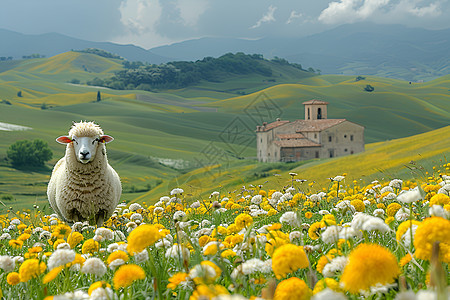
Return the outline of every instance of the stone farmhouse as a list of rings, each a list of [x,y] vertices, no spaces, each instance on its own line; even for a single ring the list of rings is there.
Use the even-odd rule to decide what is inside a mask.
[[[364,151],[364,127],[358,124],[349,121],[345,119],[327,119],[327,108],[328,102],[317,100],[311,100],[303,103],[305,110],[305,119],[292,121],[278,119],[274,122],[270,123],[264,122],[262,126],[257,126],[256,132],[257,140],[257,157],[259,162],[290,162],[320,158],[328,158],[349,155]]]

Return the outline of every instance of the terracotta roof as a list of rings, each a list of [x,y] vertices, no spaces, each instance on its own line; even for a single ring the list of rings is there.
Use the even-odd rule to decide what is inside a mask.
[[[260,126],[262,127],[262,131],[267,131],[280,126],[290,122],[291,121],[285,120],[281,121],[276,121],[268,124],[264,126]]]
[[[296,132],[307,132],[322,131],[326,129],[334,126],[343,122],[348,121],[345,119],[323,119],[319,120],[298,120],[294,121],[296,130]]]
[[[302,147],[319,147],[322,145],[313,142],[307,139],[301,139],[297,140],[289,140],[273,141],[275,142],[273,143],[281,148],[285,148]]]
[[[305,105],[308,104],[314,104],[321,105],[325,104],[326,105],[330,103],[323,101],[315,99],[314,99],[301,103]]]
[[[306,137],[303,134],[299,133],[290,133],[286,134],[277,134],[277,137],[281,139],[303,139]]]

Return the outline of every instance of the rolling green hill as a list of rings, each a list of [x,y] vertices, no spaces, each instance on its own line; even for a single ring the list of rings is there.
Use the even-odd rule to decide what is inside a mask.
[[[236,162],[229,164],[220,164],[204,168],[198,169],[171,180],[171,182],[176,181],[185,191],[187,196],[197,200],[210,195],[213,191],[218,190],[224,195],[229,192],[238,191],[245,187],[263,185],[267,189],[290,185],[292,178],[289,173],[297,173],[296,179],[307,179],[302,187],[305,191],[310,188],[317,192],[327,187],[330,182],[329,178],[346,173],[346,180],[348,184],[354,180],[363,181],[367,183],[377,179],[388,180],[398,178],[413,180],[420,178],[425,181],[429,174],[440,171],[432,168],[449,162],[450,148],[450,126],[421,134],[394,140],[370,144],[366,146],[366,151],[353,155],[328,159],[319,159],[310,161],[293,163],[257,163],[256,161]],[[165,182],[159,186],[136,199],[136,200],[151,202],[166,194],[170,185]]]
[[[238,75],[219,82],[202,81],[186,88],[166,90],[157,93],[138,90],[121,91],[66,83],[75,78],[83,81],[99,77],[108,77],[121,68],[120,62],[88,53],[69,52],[50,58],[0,63],[0,122],[31,127],[26,131],[0,131],[0,195],[11,194],[18,200],[4,205],[27,206],[31,203],[46,204],[45,191],[52,167],[64,153],[64,148],[53,140],[66,133],[72,121],[96,120],[106,132],[117,139],[108,146],[108,156],[111,164],[118,172],[123,180],[125,200],[153,201],[155,197],[185,183],[186,190],[198,195],[198,185],[203,186],[203,192],[219,186],[234,188],[265,178],[274,172],[287,172],[296,167],[302,168],[304,163],[290,164],[259,164],[255,162],[255,126],[265,121],[271,122],[277,117],[292,120],[304,117],[302,102],[313,98],[329,101],[328,118],[345,118],[365,126],[366,142],[370,143],[410,136],[446,126],[449,122],[450,75],[425,83],[414,83],[369,76],[365,80],[355,81],[355,77],[334,75],[316,76],[300,76],[297,71],[279,64],[273,66],[274,82],[261,75]],[[8,147],[17,140],[40,138],[48,142],[55,155],[45,170],[24,172],[11,168],[5,158]],[[431,139],[426,143],[441,145],[426,158],[439,158],[437,151],[448,151],[448,137],[446,132],[422,137]],[[362,89],[369,83],[376,89],[369,93]],[[385,168],[391,170],[401,167],[402,162]],[[413,144],[421,144],[421,138],[408,140]],[[102,101],[96,102],[97,91],[101,91]],[[308,162],[308,167],[322,162]],[[375,173],[374,168],[362,175]],[[367,145],[367,153],[372,149],[372,145]],[[422,155],[429,150],[420,149]],[[405,151],[410,147],[404,142]]]

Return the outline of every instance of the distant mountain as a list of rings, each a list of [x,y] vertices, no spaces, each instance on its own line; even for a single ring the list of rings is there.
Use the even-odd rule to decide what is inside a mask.
[[[272,58],[276,56],[301,65],[306,69],[310,67],[321,70],[322,74],[367,75],[372,75],[400,79],[409,81],[430,80],[450,73],[450,29],[434,30],[411,28],[400,25],[384,25],[369,23],[354,23],[340,26],[324,32],[301,38],[264,38],[256,40],[229,38],[200,38],[153,48],[148,50],[132,45],[122,45],[106,42],[91,42],[53,33],[37,35],[26,35],[0,28],[0,57],[13,57],[18,58],[35,53],[51,56],[72,50],[79,50],[87,48],[98,48],[121,56],[131,61],[141,61],[157,64],[172,61],[195,61],[208,57],[219,57],[227,53],[243,52],[247,54],[263,54],[265,58]]]
[[[323,74],[366,75],[374,75],[401,79],[411,81],[426,80],[445,75],[450,73],[450,29],[438,30],[430,30],[406,27],[401,25],[382,25],[370,23],[360,23],[343,25],[327,31],[298,39],[286,38],[265,38],[257,40],[209,38],[196,39],[150,49],[155,54],[164,55],[181,60],[196,60],[208,56],[216,57],[228,52],[262,53],[267,59],[276,56],[301,64],[304,68],[311,67],[321,70]]]
[[[28,56],[32,54],[39,54],[49,57],[73,50],[80,50],[88,48],[96,48],[105,50],[112,53],[117,54],[131,61],[145,61],[150,63],[159,64],[171,60],[163,56],[158,55],[135,45],[123,45],[107,42],[93,42],[70,37],[56,33],[51,33],[36,35],[23,34],[8,30],[0,29],[0,57],[12,57],[16,59],[20,59],[24,56]]]

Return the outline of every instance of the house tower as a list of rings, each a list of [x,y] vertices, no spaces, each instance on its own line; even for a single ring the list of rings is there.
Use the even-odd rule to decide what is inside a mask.
[[[305,102],[303,102],[303,104],[305,108],[305,120],[310,121],[310,120],[314,120],[327,119],[327,106],[329,103],[324,101],[318,100],[313,99]]]

